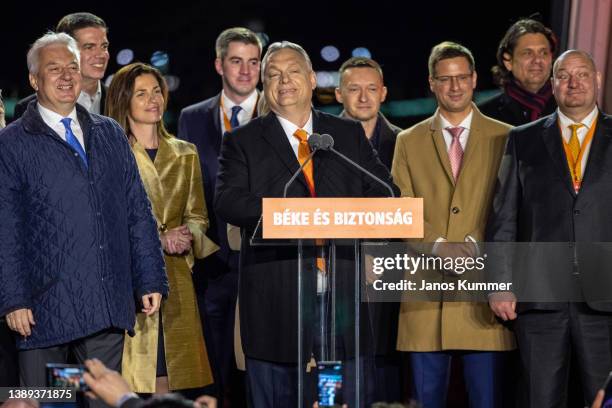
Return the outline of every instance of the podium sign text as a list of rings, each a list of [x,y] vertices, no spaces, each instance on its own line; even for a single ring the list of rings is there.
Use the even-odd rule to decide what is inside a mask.
[[[263,239],[283,239],[290,238],[303,239],[326,238],[332,239],[347,238],[423,238],[423,198],[263,198]]]

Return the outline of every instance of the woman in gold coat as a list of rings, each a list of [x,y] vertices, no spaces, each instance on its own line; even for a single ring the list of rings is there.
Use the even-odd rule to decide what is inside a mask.
[[[172,136],[165,129],[162,118],[168,99],[167,85],[157,69],[142,63],[134,63],[121,68],[114,76],[107,93],[106,112],[123,127],[128,137],[159,228],[170,286],[170,295],[162,304],[160,313],[149,317],[140,312],[137,316],[134,338],[126,336],[121,372],[135,392],[150,393],[163,393],[173,390],[202,387],[213,382],[204,340],[191,274],[194,258],[204,258],[219,249],[205,234],[208,225],[199,160],[195,146]]]

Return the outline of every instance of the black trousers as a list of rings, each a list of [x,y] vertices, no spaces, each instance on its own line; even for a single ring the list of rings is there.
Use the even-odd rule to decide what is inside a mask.
[[[68,363],[69,356],[73,354],[79,364],[83,364],[86,359],[97,358],[109,368],[116,371],[120,371],[122,358],[124,338],[124,330],[108,329],[69,343],[51,347],[19,351],[19,368],[21,387],[46,387],[46,363]],[[109,407],[100,400],[89,400],[89,406],[93,408],[106,408]]]
[[[13,386],[19,386],[17,355],[14,335],[17,333],[10,329],[3,318],[0,318],[0,386],[8,387]]]
[[[568,384],[571,355],[574,354],[585,399],[585,403],[590,406],[599,388],[601,388],[608,374],[612,369],[612,313],[597,312],[584,303],[568,303],[562,305],[560,310],[550,311],[533,310],[520,313],[516,322],[515,329],[523,373],[525,392],[521,393],[527,399],[521,402],[519,406],[536,408],[567,407],[567,387],[578,387],[580,384]]]

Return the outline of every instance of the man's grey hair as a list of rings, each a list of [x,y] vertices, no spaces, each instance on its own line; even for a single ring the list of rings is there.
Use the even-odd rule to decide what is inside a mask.
[[[56,33],[50,31],[35,41],[30,48],[27,54],[27,64],[29,73],[34,75],[38,74],[40,57],[40,51],[44,48],[55,44],[65,45],[68,49],[76,58],[80,67],[80,53],[75,39],[65,33]]]
[[[306,51],[298,44],[287,41],[282,41],[280,42],[275,42],[269,45],[265,54],[262,60],[261,78],[262,82],[263,82],[267,64],[269,59],[274,53],[279,51],[283,49],[289,49],[293,50],[297,52],[303,57],[307,64],[308,68],[312,71],[312,64],[310,59]]]
[[[583,57],[587,61],[591,68],[593,72],[598,72],[593,58],[590,53],[580,50],[575,49],[571,49],[562,53],[555,61],[553,65],[553,77],[556,77],[556,74],[559,68],[559,66],[563,59],[571,55],[578,55]]]

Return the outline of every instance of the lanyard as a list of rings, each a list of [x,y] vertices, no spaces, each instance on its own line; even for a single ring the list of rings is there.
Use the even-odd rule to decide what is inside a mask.
[[[220,104],[221,110],[223,117],[224,123],[224,127],[226,132],[230,132],[232,129],[231,122],[230,124],[230,119],[228,118],[224,108],[223,101],[223,97],[221,97],[220,100]],[[255,115],[259,99],[259,95],[258,93],[257,98],[251,117],[252,119]]]
[[[578,193],[581,187],[582,179],[581,174],[582,164],[581,164],[587,147],[591,142],[594,135],[595,130],[597,122],[597,117],[595,117],[592,125],[588,131],[581,145],[579,154],[578,159],[574,162],[573,156],[569,148],[569,144],[563,140],[563,146],[566,156],[567,161],[575,192]]]

